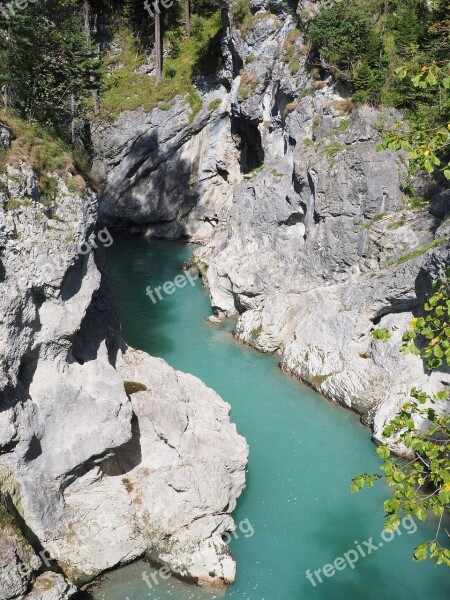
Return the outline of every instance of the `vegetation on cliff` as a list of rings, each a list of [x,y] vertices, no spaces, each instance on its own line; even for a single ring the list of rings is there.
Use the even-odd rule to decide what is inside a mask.
[[[187,38],[183,29],[178,26],[166,32],[166,42],[168,54],[165,60],[160,84],[156,85],[155,77],[139,70],[147,63],[146,48],[135,34],[127,21],[122,18],[117,20],[115,26],[115,37],[121,49],[119,54],[105,56],[105,66],[110,75],[106,78],[101,98],[101,117],[114,117],[124,110],[134,110],[141,107],[148,111],[159,105],[163,108],[167,108],[176,95],[185,95],[194,113],[198,110],[198,95],[193,84],[195,76],[211,73],[218,65],[221,24],[220,13],[216,12],[211,15],[200,17],[194,14],[192,18],[192,34]]]
[[[410,449],[412,456],[406,461],[393,457],[387,445],[379,445],[377,452],[384,462],[380,467],[384,474],[363,474],[353,479],[351,490],[355,493],[365,486],[371,487],[376,479],[383,477],[392,489],[392,497],[384,502],[386,517],[385,527],[391,532],[398,527],[402,516],[411,514],[423,522],[433,513],[439,518],[435,538],[422,544],[415,548],[414,559],[418,561],[430,558],[438,564],[450,565],[450,549],[442,545],[439,537],[444,528],[442,521],[450,512],[450,415],[441,408],[442,402],[449,399],[449,392],[444,390],[432,395],[413,387],[409,399],[403,405],[399,413],[384,429],[383,436],[387,441],[393,437],[405,448]],[[450,366],[450,269],[446,270],[445,278],[434,281],[433,292],[423,306],[423,316],[411,319],[410,328],[403,336],[403,351],[417,356],[423,360],[426,368],[430,371]],[[386,339],[387,336],[374,336],[378,339]]]
[[[450,159],[449,127],[450,119],[450,41],[448,35],[450,23],[450,0],[436,0],[432,2],[421,0],[350,0],[344,3],[335,3],[332,7],[322,11],[307,27],[307,33],[312,45],[310,63],[332,73],[335,79],[342,82],[350,91],[354,102],[390,106],[404,110],[412,129],[412,135],[424,146],[435,145],[434,149],[429,149],[432,160],[427,156],[420,162],[420,156],[410,156],[420,167],[430,172],[437,166],[446,165]],[[392,150],[400,148],[391,137]]]
[[[217,4],[212,0],[198,0],[190,4],[189,28],[185,22],[187,9],[178,2],[161,13],[161,31],[165,52],[164,69],[158,85],[154,75],[141,67],[152,64],[150,58],[154,43],[154,22],[139,0],[91,0],[43,0],[35,4],[29,4],[22,10],[0,12],[0,84],[2,88],[3,111],[0,117],[17,134],[14,146],[20,147],[39,171],[59,171],[62,163],[65,169],[88,173],[90,166],[90,122],[95,118],[116,118],[122,110],[142,108],[149,111],[156,106],[167,108],[176,95],[184,95],[191,108],[191,119],[201,107],[201,100],[193,84],[196,77],[210,73],[219,66],[221,20]],[[111,51],[110,43],[114,39],[113,48],[120,51]],[[3,164],[7,153],[5,149],[2,154]]]

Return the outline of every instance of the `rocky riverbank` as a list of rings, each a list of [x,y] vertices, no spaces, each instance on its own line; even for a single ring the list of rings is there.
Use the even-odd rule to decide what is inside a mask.
[[[70,175],[52,174],[56,188],[51,202],[43,195],[37,174],[29,164],[14,155],[9,128],[2,127],[1,136],[7,156],[14,156],[1,177],[0,210],[0,466],[0,599],[43,597],[47,600],[70,598],[82,586],[105,571],[145,555],[169,567],[174,574],[202,584],[222,586],[235,580],[235,563],[220,535],[234,528],[230,515],[244,486],[248,447],[229,419],[229,406],[196,378],[176,371],[162,361],[127,347],[122,341],[100,259],[93,249],[114,240],[96,231],[97,207],[95,194],[80,180],[76,189]]]

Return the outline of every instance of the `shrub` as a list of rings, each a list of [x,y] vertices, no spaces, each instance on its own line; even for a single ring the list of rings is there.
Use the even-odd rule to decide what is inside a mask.
[[[193,90],[187,95],[186,100],[191,108],[191,114],[189,118],[189,122],[193,122],[196,115],[201,109],[203,105],[202,100],[196,90]]]
[[[239,28],[241,32],[245,32],[249,27],[251,23],[253,16],[250,9],[249,0],[236,0],[233,4],[231,11],[231,15],[233,24]]]
[[[238,90],[238,97],[242,100],[247,100],[250,96],[254,94],[260,82],[259,78],[255,75],[244,72],[241,77],[240,84]]]
[[[180,45],[177,41],[173,41],[172,44],[169,54],[170,57],[175,59],[179,57],[181,53],[181,49]]]
[[[214,100],[209,104],[208,109],[212,111],[216,110],[221,104],[222,100],[218,98]]]
[[[177,72],[175,68],[170,66],[165,68],[164,72],[166,76],[167,77],[173,79],[176,75]]]

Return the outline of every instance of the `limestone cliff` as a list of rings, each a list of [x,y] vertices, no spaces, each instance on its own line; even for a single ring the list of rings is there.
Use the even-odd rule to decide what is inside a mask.
[[[220,586],[235,580],[235,563],[220,535],[234,527],[230,514],[244,485],[248,446],[229,419],[229,406],[196,378],[173,370],[165,362],[127,347],[122,340],[111,306],[112,300],[94,248],[101,246],[96,228],[97,206],[95,194],[80,181],[73,182],[70,175],[51,174],[56,184],[51,202],[42,193],[35,170],[15,153],[0,179],[0,510],[12,516],[21,533],[0,518],[0,547],[8,549],[1,559],[0,597],[4,600],[17,597],[64,599],[74,594],[77,586],[87,583],[104,571],[144,555],[169,566],[174,574],[207,584]],[[10,130],[2,126],[1,138],[7,150],[11,140]]]
[[[364,421],[374,427],[376,437],[402,401],[401,394],[414,385],[433,392],[449,384],[449,373],[427,374],[418,359],[400,353],[401,333],[428,293],[433,280],[450,261],[449,191],[427,190],[433,199],[426,208],[411,209],[405,192],[409,189],[408,162],[403,154],[375,150],[384,132],[402,116],[393,110],[353,107],[347,93],[330,78],[310,73],[306,67],[307,41],[295,25],[295,17],[278,3],[252,2],[253,18],[244,33],[232,24],[227,7],[223,12],[222,67],[215,76],[197,81],[204,105],[194,119],[181,98],[168,112],[156,109],[150,114],[127,112],[97,136],[98,166],[107,184],[99,206],[104,223],[131,226],[150,235],[189,238],[203,243],[192,262],[202,268],[214,311],[219,315],[239,315],[235,337],[265,352],[279,352],[281,366],[331,399],[360,412]],[[317,2],[301,2],[297,8],[303,20],[315,14]],[[373,340],[372,333],[376,327],[395,331],[388,343]],[[210,104],[218,96],[222,102]]]

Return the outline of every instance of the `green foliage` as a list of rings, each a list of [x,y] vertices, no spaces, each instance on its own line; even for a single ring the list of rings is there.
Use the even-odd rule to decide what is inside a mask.
[[[401,411],[383,432],[383,437],[388,438],[396,434],[399,441],[412,450],[415,458],[405,464],[391,455],[389,449],[384,445],[377,448],[377,454],[385,461],[380,467],[389,486],[393,488],[393,497],[383,503],[386,514],[386,528],[392,530],[398,526],[402,514],[412,514],[420,520],[425,521],[429,511],[440,517],[449,512],[450,500],[450,465],[449,456],[450,416],[440,414],[436,405],[449,398],[448,392],[443,391],[431,396],[420,390],[413,388],[411,392],[411,399],[403,405]],[[429,557],[434,559],[437,565],[443,563],[450,567],[450,549],[442,547],[438,540],[441,519],[434,539],[415,548],[414,559],[418,561]],[[425,434],[420,433],[419,427],[425,422],[427,429]]]
[[[169,54],[170,57],[175,59],[179,57],[181,53],[181,47],[179,43],[175,40],[172,44]]]
[[[354,478],[350,487],[352,492],[357,492],[366,486],[372,487],[377,479],[383,478],[392,489],[392,497],[384,501],[385,519],[385,528],[392,531],[398,527],[402,516],[411,514],[424,522],[432,511],[439,519],[435,538],[416,547],[413,556],[415,562],[430,558],[437,564],[450,565],[450,549],[442,545],[439,538],[443,517],[450,512],[450,415],[441,409],[442,402],[450,399],[449,391],[444,390],[432,395],[414,388],[410,391],[410,398],[401,408],[400,412],[387,426],[382,433],[384,439],[392,438],[410,450],[412,456],[407,462],[393,456],[386,444],[377,447],[377,454],[383,461],[380,468],[384,474],[364,474]],[[450,363],[450,269],[446,269],[445,277],[436,281],[433,286],[433,292],[424,305],[426,317],[413,319],[410,324],[412,328],[403,335],[403,351],[411,352],[425,359],[429,371]]]
[[[336,141],[331,143],[325,147],[325,151],[328,156],[333,156],[337,154],[342,151],[343,147],[341,143]]]
[[[444,362],[450,365],[450,268],[448,268],[444,279],[439,279],[433,283],[433,293],[428,299],[424,306],[424,316],[412,319],[410,323],[410,329],[403,336],[403,353],[411,353],[421,357],[426,363],[429,370],[441,367]]]
[[[5,209],[8,211],[12,211],[25,208],[25,207],[29,206],[29,201],[22,199],[14,198],[10,198],[5,204]]]
[[[45,173],[42,173],[39,178],[39,186],[41,194],[41,201],[45,206],[49,207],[53,206],[55,202],[58,189],[58,183],[56,178],[52,176]]]
[[[101,63],[95,47],[87,38],[83,25],[80,4],[77,0],[42,0],[37,4],[29,4],[25,10],[17,11],[14,17],[7,20],[0,14],[0,84],[10,90],[13,106],[21,115],[30,121],[35,119],[43,124],[52,126],[62,135],[69,138],[68,123],[75,124],[82,131],[81,125],[87,109],[87,99],[92,89],[98,89],[99,85]]]
[[[420,208],[424,208],[429,203],[424,198],[420,197],[413,197],[409,199],[408,203],[411,208],[415,209]]]
[[[214,100],[210,102],[210,103],[208,106],[208,110],[214,111],[215,110],[221,105],[222,101],[222,100],[218,98]]]
[[[217,66],[220,59],[218,48],[220,43],[221,21],[220,12],[206,18],[196,16],[192,23],[200,24],[201,36],[193,35],[187,39],[175,30],[166,33],[171,39],[172,49],[177,46],[181,51],[175,51],[175,56],[169,55],[165,61],[164,73],[160,84],[156,86],[153,78],[144,73],[138,74],[134,71],[147,61],[146,55],[130,29],[123,27],[115,35],[122,49],[121,55],[105,58],[105,67],[113,70],[107,86],[101,96],[101,117],[115,118],[124,110],[135,110],[141,107],[148,112],[160,104],[165,106],[178,95],[188,95],[188,102],[191,104],[196,96],[193,81],[195,76],[212,72]],[[195,103],[195,113],[199,110],[198,97]]]
[[[392,131],[385,137],[378,148],[383,149],[398,150],[402,149],[408,152],[412,172],[424,171],[431,173],[439,167],[446,178],[450,180],[450,61],[443,69],[434,64],[425,65],[418,74],[410,78],[413,87],[425,90],[433,90],[443,107],[443,117],[447,116],[447,120],[432,128],[429,123],[412,122],[412,128],[410,133],[406,134],[402,132]],[[396,72],[402,80],[408,75],[408,67],[399,67]]]
[[[383,104],[407,110],[412,121],[419,121],[423,123],[440,122],[444,119],[442,103],[430,90],[413,88],[395,76],[395,70],[405,63],[413,74],[418,74],[423,65],[435,62],[441,64],[449,54],[448,32],[450,0],[438,0],[429,4],[422,0],[389,0],[389,4],[382,0],[348,0],[325,9],[310,23],[307,32],[312,44],[311,66],[325,69],[350,88],[355,103],[367,102],[374,105]]]
[[[406,220],[403,218],[401,218],[401,219],[392,223],[387,226],[388,230],[394,230],[401,227],[405,224]]]
[[[7,508],[6,499],[0,489],[0,528],[8,526],[13,525],[13,520],[11,514],[9,513]]]
[[[296,48],[296,43],[301,34],[299,30],[294,29],[289,32],[286,38],[283,49],[284,51],[283,61],[289,64],[291,74],[294,75],[297,73],[300,67],[300,62]]]
[[[164,73],[167,78],[169,78],[173,79],[176,75],[177,72],[175,68],[170,66],[169,66],[165,68]]]
[[[261,82],[259,78],[255,74],[251,74],[247,72],[244,72],[241,78],[237,94],[240,99],[244,101],[254,94],[258,86]]]
[[[398,263],[401,264],[418,257],[422,256],[426,252],[433,248],[438,246],[442,244],[446,241],[446,237],[439,237],[425,245],[418,248],[402,256],[398,259]]]
[[[191,11],[193,14],[200,15],[203,17],[207,17],[211,16],[216,13],[219,7],[219,3],[218,0],[191,0]]]
[[[77,176],[76,162],[73,149],[69,144],[47,129],[35,122],[29,123],[10,111],[0,109],[0,120],[10,128],[14,137],[11,148],[6,151],[5,161],[13,165],[19,165],[24,159],[33,166],[39,178],[39,186],[42,193],[44,202],[49,202],[56,196],[56,179],[50,174],[58,173],[66,182],[70,181],[78,193],[84,191],[84,183],[81,177]]]
[[[337,4],[327,10],[323,10],[311,23],[307,31],[312,43],[312,53],[318,57],[318,64],[332,72],[335,78],[350,84],[353,88],[356,101],[372,100],[377,103],[380,90],[384,82],[386,71],[386,61],[382,54],[382,39],[378,31],[372,24],[373,17],[369,9],[369,1],[362,4],[353,0],[342,4]]]
[[[232,23],[242,31],[240,32],[245,32],[249,28],[252,21],[253,16],[250,9],[250,4],[249,0],[235,0],[232,5],[231,11],[231,15]]]
[[[376,340],[382,340],[384,341],[390,338],[392,334],[388,330],[384,328],[385,329],[378,329],[374,330],[373,335],[373,339]]]
[[[189,117],[189,122],[193,122],[194,119],[197,113],[201,110],[202,106],[202,100],[197,91],[194,89],[187,95],[186,99],[191,109],[191,113]]]
[[[202,18],[197,16],[193,16],[191,20],[191,33],[196,40],[199,41],[203,41],[204,37],[204,25],[203,20]]]

